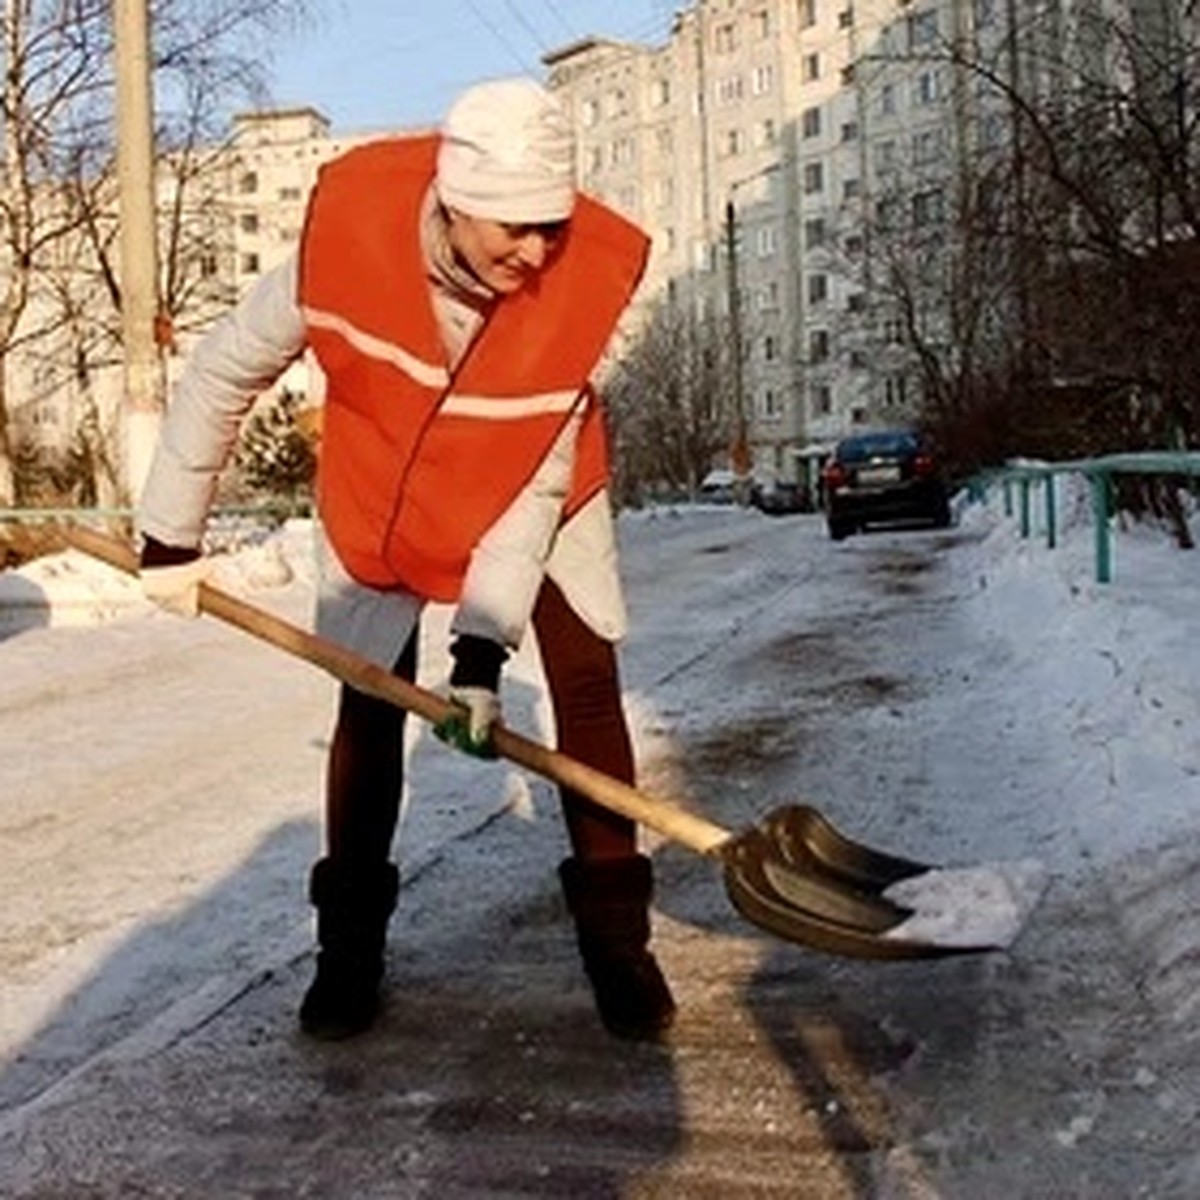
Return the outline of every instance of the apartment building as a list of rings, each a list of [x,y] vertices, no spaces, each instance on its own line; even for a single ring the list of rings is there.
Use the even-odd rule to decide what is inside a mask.
[[[677,13],[665,42],[650,46],[590,36],[544,55],[547,82],[567,104],[577,132],[579,185],[636,220],[652,235],[652,257],[627,332],[656,304],[670,303],[699,322],[715,320],[741,348],[735,409],[756,475],[813,483],[817,465],[833,440],[855,427],[911,419],[922,401],[921,380],[903,321],[880,283],[901,257],[925,293],[914,300],[928,329],[943,319],[947,293],[938,256],[952,246],[966,188],[988,158],[1003,163],[1011,137],[1011,107],[985,71],[971,70],[952,50],[966,48],[975,60],[1018,75],[1030,95],[1059,98],[1068,92],[1054,65],[1065,61],[1060,43],[1082,41],[1072,13],[1120,8],[1143,28],[1163,29],[1149,48],[1178,44],[1181,32],[1150,0],[1067,0],[1044,7],[1038,38],[1014,57],[1010,34],[1018,7],[995,0],[697,0]],[[325,118],[310,107],[239,115],[228,144],[215,149],[206,187],[195,192],[194,221],[205,232],[192,252],[201,275],[211,280],[207,298],[180,327],[178,369],[196,330],[296,246],[307,197],[322,163],[379,132],[334,137]],[[1102,75],[1112,47],[1083,40],[1077,51]],[[311,391],[314,382],[300,369],[286,385]]]
[[[579,138],[581,184],[642,224],[654,238],[654,252],[641,303],[669,300],[701,318],[716,313],[730,323],[741,350],[740,400],[756,474],[809,481],[831,440],[857,425],[910,419],[919,398],[909,361],[870,292],[868,221],[892,179],[903,174],[907,190],[921,177],[926,221],[941,219],[946,183],[962,150],[962,114],[953,103],[957,86],[945,64],[933,62],[932,49],[959,35],[970,6],[946,0],[701,0],[678,14],[666,44],[654,48],[589,38],[545,56],[549,82],[570,106]]]
[[[577,129],[579,184],[640,223],[652,235],[652,257],[638,303],[641,310],[666,299],[698,318],[730,322],[741,348],[736,410],[757,475],[810,481],[829,442],[854,425],[906,418],[917,398],[903,351],[878,338],[879,314],[869,300],[862,220],[890,172],[946,174],[952,146],[951,87],[940,70],[901,61],[905,52],[946,35],[962,4],[943,0],[701,0],[678,13],[666,43],[652,47],[592,37],[545,55],[547,82],[567,103]],[[194,219],[209,230],[196,249],[201,273],[222,287],[208,290],[231,301],[297,245],[307,196],[321,164],[372,134],[334,137],[324,116],[309,107],[238,115],[228,145],[217,149]],[[211,314],[204,305],[180,325],[174,373]],[[120,381],[109,371],[98,389],[113,405]],[[286,385],[312,391],[310,373],[298,367]],[[927,203],[933,216],[939,199],[932,183]]]
[[[158,163],[156,184],[159,212],[160,276],[173,278],[175,304],[172,346],[165,360],[168,388],[177,379],[196,340],[264,274],[297,248],[307,199],[321,164],[378,134],[333,135],[326,117],[308,107],[236,115],[228,142],[163,157]],[[9,360],[10,395],[14,397],[12,422],[22,446],[60,456],[68,453],[82,423],[94,420],[107,429],[116,426],[123,393],[123,374],[115,341],[103,346],[105,320],[99,315],[113,307],[95,268],[82,265],[95,261],[81,234],[54,242],[53,261],[44,262],[26,313],[25,328],[40,333],[18,343]],[[307,393],[319,391],[319,373],[302,362],[289,371],[279,386]],[[118,201],[112,180],[104,212],[113,232],[108,241],[114,248]]]

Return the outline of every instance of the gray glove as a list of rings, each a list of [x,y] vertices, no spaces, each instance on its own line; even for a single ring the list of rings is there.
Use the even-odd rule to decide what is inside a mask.
[[[211,564],[194,548],[168,546],[145,534],[140,558],[139,579],[145,597],[164,610],[181,616],[196,617],[199,613],[199,586],[211,571]]]

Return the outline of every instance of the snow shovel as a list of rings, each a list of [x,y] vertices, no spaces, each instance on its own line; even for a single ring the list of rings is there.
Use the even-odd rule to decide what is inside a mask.
[[[748,829],[732,832],[673,803],[650,795],[504,727],[495,726],[492,739],[497,754],[720,863],[727,893],[737,910],[751,922],[787,940],[824,952],[866,959],[928,958],[998,949],[1008,941],[973,941],[969,935],[948,941],[905,934],[917,910],[888,897],[889,890],[943,874],[935,867],[872,849],[843,835],[811,805],[782,806]],[[435,725],[454,711],[445,698],[402,679],[338,645],[299,628],[206,582],[200,586],[200,610],[317,666],[340,681],[415,714]],[[63,533],[68,545],[128,573],[137,574],[138,558],[126,544],[90,529],[69,525]]]

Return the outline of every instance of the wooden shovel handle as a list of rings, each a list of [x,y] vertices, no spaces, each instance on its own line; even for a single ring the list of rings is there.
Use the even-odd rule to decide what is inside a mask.
[[[454,711],[452,705],[440,696],[403,679],[332,642],[297,627],[214,586],[206,582],[200,585],[200,610],[319,667],[338,680],[436,724]],[[729,831],[668,801],[656,799],[631,786],[498,724],[493,730],[493,743],[499,755],[700,853],[716,855],[732,835]],[[63,532],[66,544],[129,574],[138,574],[139,560],[129,545],[109,536],[78,525],[68,525]]]

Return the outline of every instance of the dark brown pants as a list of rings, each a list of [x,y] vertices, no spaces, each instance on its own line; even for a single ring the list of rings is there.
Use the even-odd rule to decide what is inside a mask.
[[[403,780],[404,711],[343,684],[328,765],[326,807],[326,838],[329,857],[343,866],[370,866],[388,860],[396,828]],[[555,719],[559,750],[626,783],[634,782],[633,754],[622,707],[615,648],[593,632],[570,608],[558,588],[548,580],[543,583],[532,617]],[[560,791],[571,847],[579,859],[624,858],[636,852],[636,827],[632,821],[611,812],[564,788]],[[417,637],[415,630],[392,670],[410,682],[415,678]]]

